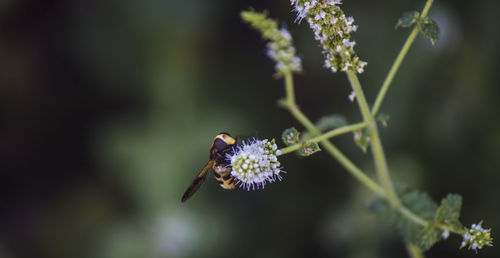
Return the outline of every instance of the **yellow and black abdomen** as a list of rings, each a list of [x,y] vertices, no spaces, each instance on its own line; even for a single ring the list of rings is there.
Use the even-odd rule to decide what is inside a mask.
[[[231,172],[231,167],[216,166],[215,163],[213,167],[215,179],[219,182],[219,184],[223,189],[227,189],[229,190],[235,188],[235,178],[230,174]]]
[[[227,175],[223,177],[217,174],[213,174],[215,175],[215,179],[218,181],[220,186],[225,189],[229,190],[235,188],[235,179],[233,176],[229,175]]]

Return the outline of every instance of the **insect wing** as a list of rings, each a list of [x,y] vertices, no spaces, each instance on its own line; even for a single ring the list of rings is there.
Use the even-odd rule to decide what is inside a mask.
[[[185,203],[184,202],[191,198],[194,194],[201,186],[206,180],[207,176],[207,172],[211,167],[214,161],[210,160],[205,166],[191,184],[185,192],[182,197],[181,202]]]

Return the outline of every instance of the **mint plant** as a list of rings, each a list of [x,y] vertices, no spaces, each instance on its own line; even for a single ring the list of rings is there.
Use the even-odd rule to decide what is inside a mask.
[[[282,169],[278,157],[295,152],[302,156],[310,156],[323,149],[336,160],[358,181],[373,192],[376,196],[370,208],[399,229],[408,248],[408,252],[411,257],[423,257],[422,252],[428,250],[440,240],[446,240],[451,233],[463,236],[460,248],[466,247],[476,252],[486,246],[492,246],[491,229],[484,229],[482,221],[465,228],[460,220],[462,197],[457,194],[450,194],[443,198],[439,205],[424,192],[396,186],[391,179],[384,150],[378,129],[379,125],[387,126],[388,116],[378,112],[391,83],[407,53],[417,36],[421,34],[433,44],[439,39],[439,27],[427,15],[434,0],[428,0],[421,12],[413,11],[405,12],[396,24],[396,28],[411,28],[411,32],[390,69],[377,95],[372,108],[369,105],[357,76],[366,70],[367,63],[356,54],[354,47],[357,43],[351,39],[351,34],[357,31],[358,26],[354,24],[354,18],[348,16],[341,8],[341,0],[291,0],[292,9],[296,14],[296,23],[307,23],[314,33],[314,38],[320,43],[324,57],[324,67],[334,73],[343,72],[347,77],[352,91],[348,98],[352,101],[356,101],[363,120],[353,124],[347,124],[346,119],[339,115],[325,117],[314,123],[303,113],[297,104],[295,98],[293,74],[302,72],[302,62],[296,53],[291,34],[284,28],[279,28],[276,21],[269,18],[267,13],[250,10],[241,12],[242,19],[259,32],[267,42],[268,56],[275,62],[276,78],[283,78],[286,95],[279,103],[281,107],[287,109],[306,130],[302,132],[293,127],[284,130],[281,138],[286,147],[278,149],[274,140],[253,140],[235,149],[233,154],[227,158],[231,161],[232,170],[231,174],[239,180],[241,186],[249,190],[258,188],[281,179]],[[378,180],[374,180],[368,176],[328,139],[348,133],[352,133],[356,144],[365,152],[371,151]]]

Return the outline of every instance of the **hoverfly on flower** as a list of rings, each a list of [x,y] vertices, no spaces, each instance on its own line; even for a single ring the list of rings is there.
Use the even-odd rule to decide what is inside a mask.
[[[235,146],[237,141],[229,133],[222,132],[215,136],[214,141],[210,149],[210,159],[185,192],[180,202],[184,202],[191,198],[206,180],[208,169],[213,168],[215,179],[219,182],[220,186],[225,189],[233,189],[235,186],[235,180],[231,173],[230,161],[227,159],[227,155],[233,154],[233,146]]]
[[[280,172],[282,172],[277,156],[281,154],[275,143],[274,139],[270,141],[266,139],[262,140],[255,139],[247,141],[243,141],[241,146],[237,146],[237,140],[227,133],[220,133],[214,139],[210,152],[210,159],[183,195],[181,201],[185,202],[195,193],[206,180],[208,169],[213,168],[215,178],[219,183],[221,187],[228,190],[232,189],[237,185],[247,190],[251,190],[263,188],[265,184],[273,182],[277,179],[281,180]]]

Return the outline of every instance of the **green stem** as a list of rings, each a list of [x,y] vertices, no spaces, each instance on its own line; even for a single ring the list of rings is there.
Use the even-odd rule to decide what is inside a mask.
[[[369,189],[379,196],[383,198],[389,199],[387,191],[370,178],[329,141],[325,135],[337,133],[341,131],[348,131],[348,128],[351,129],[358,126],[362,128],[368,124],[364,123],[360,123],[333,130],[321,136],[321,131],[301,112],[294,101],[289,104],[288,109],[295,118],[308,130],[318,136],[312,139],[320,140],[320,142],[324,149],[344,167],[348,172]],[[429,223],[402,205],[398,205],[393,207],[403,215],[411,220],[415,223],[424,227]],[[293,78],[291,74],[285,74],[286,81],[285,79],[287,94],[287,98],[294,95],[288,91],[293,91]],[[412,244],[408,244],[411,249],[410,255],[413,257],[424,257],[418,247]],[[443,230],[447,230],[454,233],[461,234],[463,233],[440,225],[437,226]],[[288,98],[286,103],[290,103]],[[421,256],[414,256],[419,254]]]
[[[405,207],[404,206],[400,206],[399,208],[399,212],[417,224],[418,224],[425,227],[426,226],[428,222],[423,219]]]
[[[427,0],[427,1],[422,12],[420,17],[422,18],[427,16],[428,12],[429,11],[431,6],[433,2],[433,0]]]
[[[354,131],[364,128],[367,124],[364,122],[360,122],[362,123],[357,123],[355,124],[342,127],[332,130],[321,135],[310,139],[305,142],[312,142],[317,143],[322,141],[333,137],[336,136]],[[295,151],[299,149],[303,146],[304,142],[302,142],[287,147],[280,150],[282,155]]]
[[[350,173],[363,184],[371,190],[376,194],[382,197],[386,196],[385,190],[381,187],[374,181],[370,178],[350,160],[337,148],[328,140],[319,141],[325,150],[334,158]],[[316,135],[320,135],[320,131],[316,127],[296,106],[290,109],[293,116],[302,123],[304,127]]]
[[[367,122],[362,122],[354,124],[347,126],[341,127],[330,131],[322,135],[313,138],[309,141],[317,142],[328,139],[335,136],[346,133],[358,130],[363,128],[367,126]]]
[[[362,89],[359,81],[355,72],[350,70],[349,69],[346,73],[353,90],[355,92],[355,96],[362,115],[364,121],[369,124],[373,122],[374,120],[373,116],[372,116]]]
[[[335,159],[352,175],[359,181],[366,186],[376,194],[383,198],[387,198],[386,193],[383,188],[378,185],[375,181],[370,178],[360,169],[355,165],[337,148],[333,144],[327,140],[320,142],[324,148],[328,151],[331,156]]]
[[[380,139],[376,123],[373,116],[372,116],[359,81],[355,72],[350,70],[346,72],[350,83],[356,95],[357,102],[362,114],[363,119],[368,125],[368,131],[370,139],[370,143],[378,176],[387,195],[387,198],[393,207],[399,207],[399,200],[392,185],[384,152]]]
[[[371,190],[376,194],[382,197],[386,196],[384,189],[381,187],[374,181],[370,178],[350,160],[328,140],[324,139],[325,140],[320,141],[321,145],[350,173],[363,184]],[[288,109],[293,116],[308,130],[317,136],[320,136],[321,132],[300,110],[296,105],[295,100],[291,101],[287,99]],[[285,88],[287,92],[286,94],[287,98],[288,98],[294,94],[289,91],[293,91],[293,78],[291,72],[285,74]]]
[[[284,76],[285,77],[286,93],[287,104],[290,108],[291,107],[294,105],[295,105],[295,96],[294,89],[293,76],[291,72],[287,72]]]
[[[415,26],[411,32],[405,43],[400,51],[389,72],[383,83],[383,84],[378,94],[374,105],[372,111],[374,117],[377,113],[387,92],[389,87],[405,56],[415,39],[418,34],[418,28]]]
[[[312,132],[315,135],[320,135],[321,133],[322,132],[318,129],[316,127],[300,110],[295,103],[293,105],[288,108],[291,113],[294,117],[296,119],[308,130]]]
[[[425,258],[425,257],[420,249],[417,245],[411,243],[407,243],[406,248],[407,246],[407,250],[410,255],[411,258]]]
[[[405,43],[400,51],[391,68],[385,79],[379,92],[376,98],[376,100],[371,113],[375,117],[383,101],[388,89],[392,82],[404,58],[409,50],[415,39],[418,34],[419,29],[417,25],[415,25],[412,30]],[[426,16],[434,0],[428,0],[425,5],[420,17],[422,18]]]
[[[373,108],[371,112],[372,118],[376,116],[387,92],[403,60],[418,34],[418,25],[415,25],[398,55],[384,81],[375,101]],[[375,125],[374,131],[370,135],[372,142],[372,149],[374,153],[374,157],[376,152],[379,152],[379,159],[385,159],[384,156],[377,130]],[[399,211],[406,216],[411,219],[416,223],[424,226],[428,223],[404,207],[398,205]],[[408,252],[412,258],[423,258],[424,256],[419,247],[411,243],[407,243],[407,248]],[[425,18],[434,0],[427,0],[420,17]],[[381,180],[390,182],[389,173]],[[387,182],[384,185],[387,191]],[[373,147],[380,148],[378,151]],[[374,160],[378,160],[376,156]],[[376,139],[371,137],[376,136]],[[386,163],[385,166],[387,168]]]

